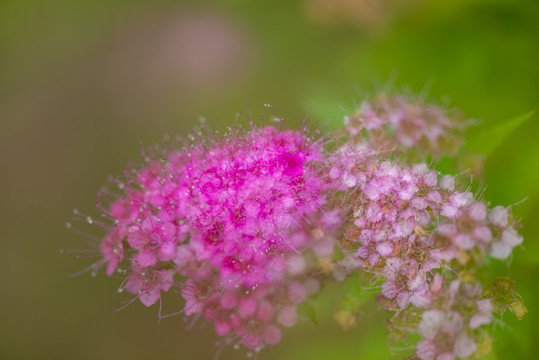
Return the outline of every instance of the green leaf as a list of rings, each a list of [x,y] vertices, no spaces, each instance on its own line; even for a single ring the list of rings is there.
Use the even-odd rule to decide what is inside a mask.
[[[358,274],[353,274],[347,281],[348,290],[347,292],[349,296],[359,299],[365,295],[365,293],[362,287],[361,280]]]
[[[314,324],[314,325],[318,325],[318,323],[316,315],[316,311],[315,307],[313,303],[309,301],[306,301],[299,306],[300,311],[304,312],[307,316]]]
[[[372,283],[365,287],[365,282],[361,280],[360,274],[356,273],[349,277],[346,281],[347,291],[347,295],[354,298],[362,304],[371,299],[377,294],[382,283],[382,280],[375,283]]]
[[[499,124],[495,125],[484,130],[467,140],[466,146],[467,150],[473,153],[481,153],[487,156],[487,157],[503,143],[505,139],[527,120],[533,116],[536,110],[532,110],[532,111]]]

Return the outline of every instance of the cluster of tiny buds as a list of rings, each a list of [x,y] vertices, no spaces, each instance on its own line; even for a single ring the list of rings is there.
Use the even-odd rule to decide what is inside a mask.
[[[370,287],[379,287],[378,300],[383,308],[395,314],[390,328],[410,314],[416,316],[415,326],[407,325],[407,330],[420,334],[416,355],[420,360],[466,358],[478,353],[485,336],[482,327],[492,322],[494,299],[485,298],[474,274],[487,258],[506,259],[522,241],[510,209],[499,206],[492,208],[459,186],[457,177],[440,174],[425,164],[414,160],[417,152],[452,152],[462,129],[462,122],[451,118],[441,108],[400,97],[380,97],[344,119],[348,135],[344,144],[329,151],[323,144],[328,141],[305,130],[293,131],[273,126],[256,126],[251,122],[248,129],[230,128],[223,134],[196,129],[182,145],[164,149],[154,147],[142,152],[143,165],[111,180],[114,190],[104,187],[99,193],[98,207],[102,214],[103,221],[74,210],[74,218],[104,230],[106,234],[98,239],[99,260],[88,268],[94,276],[102,268],[107,275],[125,278],[117,291],[135,295],[128,304],[138,300],[148,307],[160,302],[162,293],[175,289],[184,303],[181,314],[213,324],[216,333],[221,337],[220,346],[247,347],[250,357],[281,340],[282,329],[294,326],[298,319],[298,307],[330,281],[342,281],[348,276],[359,273]],[[340,322],[350,324],[346,318],[353,310],[338,309]],[[279,127],[284,119],[272,116]],[[69,221],[65,227],[76,230]]]

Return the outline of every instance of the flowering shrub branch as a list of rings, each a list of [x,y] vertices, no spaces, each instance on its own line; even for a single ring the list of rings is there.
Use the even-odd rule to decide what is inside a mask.
[[[479,357],[489,354],[492,342],[488,327],[494,320],[494,315],[508,309],[520,319],[527,311],[508,278],[498,279],[484,290],[476,275],[488,258],[506,260],[523,239],[515,229],[519,226],[508,207],[491,207],[459,183],[459,177],[441,174],[423,161],[436,156],[458,154],[466,124],[437,106],[425,104],[417,99],[398,96],[379,96],[344,119],[344,131],[337,132],[331,149],[305,129],[294,131],[268,126],[250,126],[249,130],[231,129],[221,136],[207,132],[179,146],[152,150],[143,154],[146,162],[142,168],[126,172],[114,181],[120,191],[116,193],[104,189],[100,192],[98,206],[107,221],[98,224],[106,230],[100,244],[101,259],[92,266],[94,270],[102,269],[108,275],[118,274],[125,278],[120,288],[132,294],[147,307],[159,301],[162,293],[176,286],[184,302],[183,315],[213,324],[224,345],[239,344],[256,351],[280,341],[283,328],[294,327],[298,318],[297,309],[328,283],[349,278],[366,286],[379,288],[377,299],[381,307],[392,314],[388,324],[391,339],[407,341],[411,333],[419,334],[414,357],[425,360]],[[334,316],[344,328],[353,328],[361,301],[350,293]]]

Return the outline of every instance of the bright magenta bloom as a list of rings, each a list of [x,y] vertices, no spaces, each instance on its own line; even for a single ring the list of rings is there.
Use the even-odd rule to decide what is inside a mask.
[[[144,168],[127,173],[125,181],[115,180],[122,193],[102,212],[113,221],[101,244],[102,264],[106,264],[106,274],[111,275],[115,270],[128,276],[122,288],[136,295],[144,305],[150,306],[160,299],[160,294],[175,285],[180,287],[186,316],[197,315],[214,324],[218,335],[240,338],[242,344],[253,350],[277,343],[281,337],[280,326],[289,327],[297,322],[296,306],[307,299],[308,293],[302,282],[315,263],[305,260],[304,254],[311,253],[315,256],[332,254],[335,241],[333,235],[341,221],[339,210],[328,208],[327,195],[331,187],[324,170],[326,162],[322,147],[300,131],[281,131],[271,126],[244,132],[231,132],[224,138],[205,145],[193,145],[164,152],[160,158],[148,157]]]
[[[324,203],[324,193],[326,185],[320,173],[320,166],[324,160],[321,147],[309,142],[302,133],[290,131],[281,132],[272,127],[267,127],[215,144],[208,148],[194,147],[177,157],[184,161],[177,175],[179,186],[173,192],[171,196],[175,205],[174,212],[187,226],[199,258],[208,261],[220,271],[224,285],[242,284],[248,287],[271,282],[276,272],[280,272],[285,265],[283,255],[303,248],[309,240],[293,235],[306,227],[306,217],[317,212]]]

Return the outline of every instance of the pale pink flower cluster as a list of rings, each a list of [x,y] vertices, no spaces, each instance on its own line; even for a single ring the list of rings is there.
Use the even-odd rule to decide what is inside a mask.
[[[294,326],[298,319],[297,307],[329,281],[341,281],[354,272],[381,291],[377,298],[384,309],[394,313],[394,325],[406,311],[417,321],[403,321],[400,327],[421,334],[415,355],[422,360],[444,360],[469,357],[478,351],[485,327],[492,322],[492,300],[484,297],[474,274],[487,257],[506,260],[522,241],[509,208],[498,206],[492,208],[459,185],[456,177],[441,174],[409,154],[414,151],[426,155],[452,150],[446,145],[458,143],[458,135],[462,127],[438,107],[400,97],[380,97],[344,120],[349,135],[343,144],[329,150],[302,131],[280,130],[271,126],[229,131],[220,138],[209,134],[179,148],[161,150],[161,155],[147,155],[143,167],[114,180],[121,194],[102,193],[113,197],[106,206],[100,205],[104,217],[110,220],[100,244],[101,259],[97,264],[109,275],[126,276],[120,288],[130,292],[146,306],[154,305],[164,293],[175,287],[183,300],[183,315],[213,324],[216,333],[224,339],[223,344],[239,343],[254,351],[280,342],[283,328]]]
[[[457,358],[468,358],[478,349],[474,338],[481,335],[480,326],[491,324],[493,307],[489,299],[478,300],[483,290],[480,284],[463,284],[458,280],[453,280],[445,290],[439,296],[440,301],[431,308],[423,313],[417,330],[423,338],[417,345],[417,356],[422,360],[433,360],[437,359],[450,360]]]
[[[402,150],[429,151],[433,153],[453,153],[461,142],[461,136],[464,129],[463,122],[449,117],[446,111],[435,105],[426,104],[418,97],[393,96],[379,95],[371,101],[365,101],[353,115],[346,116],[344,120],[346,128],[352,139],[359,139],[366,140],[373,148],[388,150]]]
[[[341,188],[346,190],[347,196],[354,198],[351,220],[346,228],[344,239],[353,244],[354,257],[360,269],[373,274],[376,281],[382,280],[381,293],[386,299],[384,306],[389,309],[405,309],[411,301],[416,307],[424,308],[430,304],[433,296],[431,288],[435,280],[436,270],[446,266],[463,251],[470,252],[470,256],[483,256],[490,252],[492,257],[504,259],[509,256],[513,247],[520,244],[522,239],[514,229],[507,209],[499,207],[491,209],[487,218],[487,208],[484,203],[474,200],[472,193],[456,191],[452,179],[446,176],[439,179],[439,175],[423,164],[411,166],[378,159],[375,153],[364,147],[354,149],[348,145],[337,153],[332,162],[334,167],[330,171],[330,177],[341,182]]]
[[[492,308],[489,299],[483,299],[480,284],[474,287],[456,280],[462,274],[470,278],[485,261],[486,256],[498,259],[508,259],[514,247],[522,244],[522,238],[515,230],[516,223],[507,207],[498,206],[490,209],[470,192],[461,190],[454,177],[437,173],[424,164],[404,162],[408,154],[407,146],[418,146],[417,142],[407,142],[398,121],[391,123],[394,114],[384,113],[388,116],[385,121],[380,120],[380,112],[370,112],[368,108],[355,117],[362,122],[351,123],[351,118],[345,119],[352,139],[332,155],[330,175],[354,205],[354,209],[349,209],[350,221],[345,222],[344,243],[349,257],[356,261],[357,268],[363,270],[371,284],[380,284],[379,301],[384,308],[395,312],[397,317],[411,305],[422,316],[418,329],[403,322],[403,327],[424,337],[417,345],[417,356],[422,360],[464,358],[471,356],[476,350],[482,335],[478,328],[491,322]],[[392,98],[389,104],[377,104],[378,109],[393,109],[395,102],[405,109],[415,109],[415,114],[439,114],[438,121],[431,123],[437,117],[421,118],[417,121],[443,127],[448,120],[432,107],[417,109],[415,104],[405,104]],[[393,136],[396,141],[391,153],[379,151],[372,140],[372,131],[389,123],[392,132],[383,136]],[[434,146],[436,137],[431,137],[426,124],[416,135],[427,137]],[[364,128],[371,132],[364,137],[355,136]],[[439,129],[433,134],[443,134]]]

